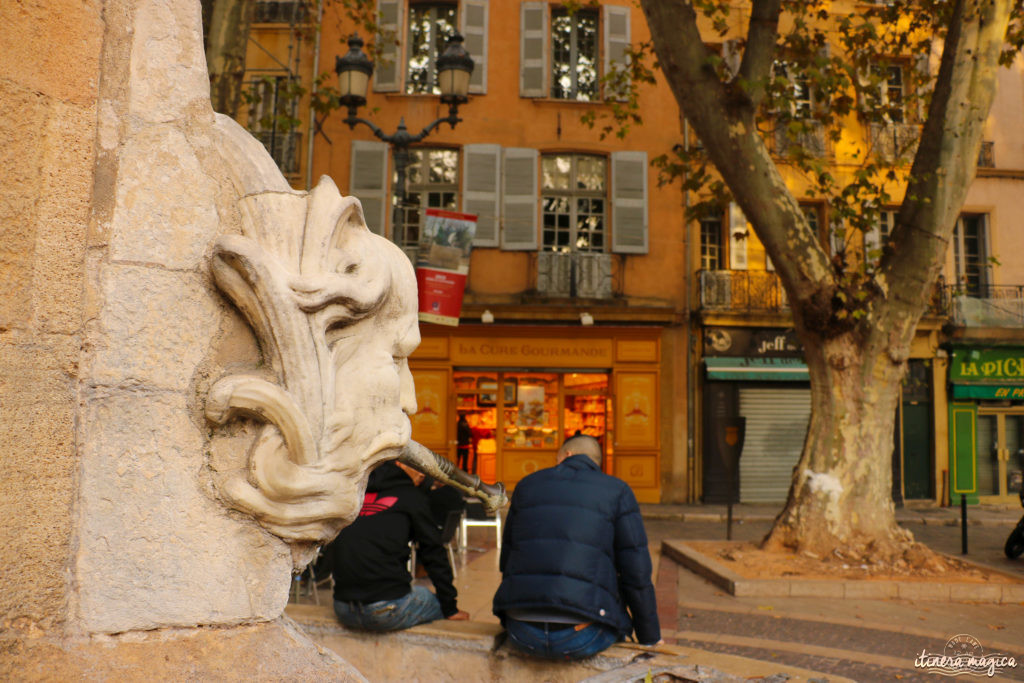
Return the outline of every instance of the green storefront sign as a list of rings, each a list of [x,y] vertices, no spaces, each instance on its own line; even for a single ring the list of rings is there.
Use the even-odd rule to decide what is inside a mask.
[[[949,490],[951,502],[957,502],[962,494],[971,503],[978,503],[978,460],[977,423],[978,403],[971,400],[1012,401],[1024,401],[1024,347],[973,348],[962,347],[953,349],[949,373],[953,400],[949,404],[949,438],[950,472]]]
[[[953,399],[1009,400],[1024,400],[1024,347],[1007,347],[994,349],[962,348],[954,349],[950,369],[950,380],[953,386]]]

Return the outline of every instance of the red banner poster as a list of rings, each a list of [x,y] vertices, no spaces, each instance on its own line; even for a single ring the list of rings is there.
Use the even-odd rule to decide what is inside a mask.
[[[435,209],[426,209],[421,231],[416,268],[419,293],[419,317],[421,321],[453,326],[458,325],[469,268],[469,262],[477,217],[473,215]]]

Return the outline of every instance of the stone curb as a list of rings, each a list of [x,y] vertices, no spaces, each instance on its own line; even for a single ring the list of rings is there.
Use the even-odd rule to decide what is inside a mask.
[[[903,599],[912,601],[981,603],[988,604],[1024,604],[1024,583],[1002,584],[975,584],[935,581],[920,582],[805,579],[747,579],[681,541],[665,540],[662,544],[662,556],[669,558],[737,597],[790,597],[881,600],[888,599]],[[978,568],[1019,580],[1015,576],[978,564]],[[956,558],[971,564],[975,564],[961,558]]]
[[[390,680],[395,679],[373,669],[375,664],[383,670],[387,657],[404,658],[431,653],[479,672],[487,671],[491,679],[513,683],[543,680],[557,682],[571,680],[581,683],[641,683],[660,674],[691,683],[743,683],[754,678],[759,680],[822,681],[826,675],[809,669],[733,655],[721,654],[692,647],[665,644],[646,647],[628,643],[618,643],[593,658],[579,662],[546,662],[521,655],[505,646],[496,647],[496,638],[502,630],[499,625],[490,623],[438,621],[391,633],[368,633],[349,630],[337,623],[329,606],[295,605],[289,603],[285,614],[297,624],[318,644],[337,653],[351,663],[356,664],[355,653],[368,656],[363,662],[364,675],[377,674],[372,680]],[[850,679],[828,675],[828,680],[838,683],[853,683]],[[450,680],[462,680],[455,669]]]
[[[654,512],[642,511],[642,517],[646,520],[673,521],[696,523],[726,523],[727,515],[723,513],[707,512]],[[897,523],[905,523],[920,524],[930,526],[941,526],[960,527],[960,517],[934,516],[901,516],[897,515]],[[968,526],[998,526],[1010,529],[1017,523],[1019,516],[1011,518],[977,518],[973,519],[968,516]],[[774,522],[776,515],[760,513],[734,514],[733,522]]]

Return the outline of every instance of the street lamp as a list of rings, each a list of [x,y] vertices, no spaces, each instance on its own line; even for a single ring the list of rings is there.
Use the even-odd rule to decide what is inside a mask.
[[[404,222],[402,212],[405,202],[405,183],[406,171],[409,161],[409,145],[423,140],[442,124],[447,123],[453,128],[462,120],[458,116],[458,106],[468,101],[468,85],[475,64],[462,44],[464,39],[460,34],[456,33],[451,36],[443,53],[437,59],[437,76],[441,103],[449,105],[448,116],[436,119],[415,135],[410,134],[402,117],[395,133],[388,135],[370,121],[357,117],[358,108],[365,105],[368,85],[374,67],[373,63],[361,49],[365,42],[355,33],[348,40],[349,52],[343,57],[336,57],[336,72],[339,78],[340,104],[347,108],[347,117],[342,121],[352,129],[359,123],[368,126],[377,138],[392,145],[396,176],[394,194],[397,201],[393,222],[396,231],[401,229],[404,243]]]

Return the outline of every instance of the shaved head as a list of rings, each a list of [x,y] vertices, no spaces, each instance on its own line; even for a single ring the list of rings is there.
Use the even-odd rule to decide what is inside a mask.
[[[557,460],[559,463],[570,456],[579,454],[586,455],[600,467],[602,465],[603,455],[600,443],[594,437],[587,435],[576,435],[566,440],[562,445],[557,454]]]

